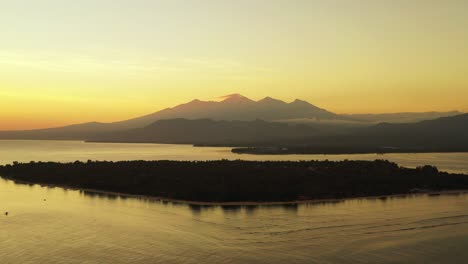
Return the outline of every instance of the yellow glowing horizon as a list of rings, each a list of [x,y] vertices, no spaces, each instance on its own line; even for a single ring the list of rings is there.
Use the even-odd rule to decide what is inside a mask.
[[[7,1],[0,10],[2,41],[0,45],[0,130],[42,128],[95,121],[112,122],[136,117],[193,100],[213,100],[225,94],[239,93],[255,100],[268,96],[285,101],[291,101],[298,98],[336,113],[384,113],[391,112],[468,111],[468,33],[467,1],[386,1],[364,0],[355,1],[301,0],[208,1],[182,0],[167,1],[123,0],[117,4],[106,1],[61,1],[45,0],[24,5],[19,1]]]

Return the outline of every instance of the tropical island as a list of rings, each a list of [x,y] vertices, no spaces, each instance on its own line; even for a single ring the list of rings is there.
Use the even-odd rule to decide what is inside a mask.
[[[236,161],[220,160],[218,161],[123,161],[119,162],[95,161],[66,163],[46,162],[12,163],[14,164],[0,166],[0,176],[17,182],[39,184],[72,188],[148,196],[164,199],[181,200],[192,202],[218,203],[267,202],[289,202],[322,199],[336,199],[371,196],[383,196],[424,192],[436,192],[468,189],[468,175],[440,172],[436,167],[426,166],[415,168],[404,168],[386,160],[364,161],[270,161],[266,162],[254,161]]]

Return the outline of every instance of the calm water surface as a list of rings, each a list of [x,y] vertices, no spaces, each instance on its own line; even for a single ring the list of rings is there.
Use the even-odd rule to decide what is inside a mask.
[[[89,160],[107,160],[111,161],[130,160],[210,160],[229,159],[262,160],[342,160],[346,159],[355,160],[365,160],[386,159],[397,163],[403,166],[412,167],[429,164],[438,166],[441,170],[453,172],[468,173],[468,153],[431,153],[409,154],[388,154],[384,155],[370,154],[340,155],[241,155],[232,153],[230,148],[214,148],[210,147],[198,148],[187,145],[141,144],[88,143],[77,141],[10,141],[0,140],[0,164],[7,164],[16,161],[24,162],[35,161],[59,161],[63,162],[79,160],[84,161]]]
[[[229,207],[193,207],[186,205],[119,197],[87,194],[79,191],[16,184],[0,179],[0,212],[8,211],[9,215],[0,214],[0,263],[465,263],[468,258],[468,195],[414,196],[403,198],[373,199],[357,199],[334,203],[308,204],[293,206]]]
[[[468,258],[468,194],[432,196],[423,195],[400,198],[376,199],[356,199],[333,203],[321,203],[286,206],[203,207],[146,200],[93,194],[78,191],[19,184],[0,179],[0,263],[229,263],[465,263]],[[80,142],[58,141],[0,141],[0,163],[10,163],[15,160],[69,161],[93,159],[103,160],[162,159],[186,160],[237,159],[275,160],[280,159],[294,160],[317,159],[368,159],[383,158],[395,161],[407,167],[432,163],[447,171],[468,172],[468,155],[463,153],[445,154],[346,155],[238,156],[223,148],[194,148],[190,146],[138,144],[87,144]]]

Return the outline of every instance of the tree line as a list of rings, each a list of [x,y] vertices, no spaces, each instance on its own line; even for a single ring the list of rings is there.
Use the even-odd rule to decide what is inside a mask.
[[[0,177],[26,182],[59,185],[76,188],[91,189],[186,200],[210,202],[229,202],[252,201],[261,202],[340,198],[381,195],[401,194],[424,190],[435,191],[461,189],[468,189],[468,175],[441,173],[436,167],[430,166],[419,167],[415,169],[403,168],[394,163],[384,160],[364,161],[242,161],[218,160],[220,161],[123,161],[119,162],[103,161],[74,162],[70,163],[42,162],[16,163],[0,166]]]

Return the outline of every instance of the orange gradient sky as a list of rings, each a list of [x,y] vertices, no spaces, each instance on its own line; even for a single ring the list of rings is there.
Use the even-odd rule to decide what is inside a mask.
[[[165,1],[133,0],[51,0],[35,1],[17,0],[0,2],[0,130],[39,128],[91,121],[116,121],[149,113],[195,99],[212,100],[224,94],[240,93],[253,99],[269,96],[288,101],[300,98],[337,113],[380,113],[384,112],[468,110],[468,28],[468,1],[338,0],[240,0],[234,1],[212,0],[170,0]]]

